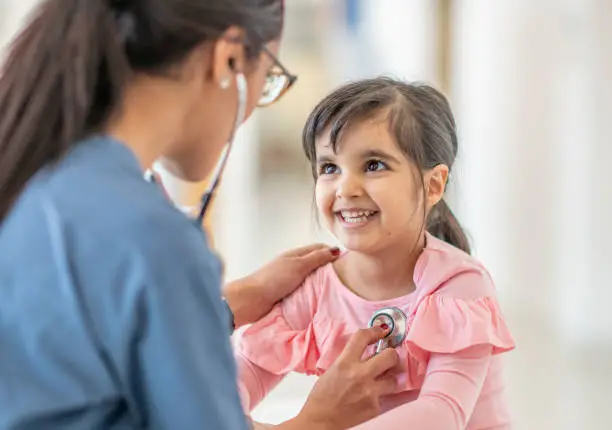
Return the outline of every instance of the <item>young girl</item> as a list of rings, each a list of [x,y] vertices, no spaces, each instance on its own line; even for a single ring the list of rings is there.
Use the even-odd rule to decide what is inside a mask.
[[[511,424],[505,397],[500,354],[515,348],[496,299],[493,282],[483,265],[471,256],[468,240],[444,200],[446,185],[458,148],[454,118],[446,98],[430,86],[377,78],[348,84],[334,91],[320,102],[308,119],[303,136],[304,150],[311,163],[316,186],[316,201],[320,217],[347,250],[338,260],[318,270],[291,296],[278,305],[268,316],[245,331],[240,340],[238,351],[241,395],[245,409],[250,411],[291,371],[319,375],[325,372],[338,356],[350,335],[368,324],[374,312],[383,307],[398,307],[407,317],[406,336],[397,348],[402,368],[396,394],[381,399],[381,415],[360,427],[364,429],[465,429],[474,430],[509,429]]]

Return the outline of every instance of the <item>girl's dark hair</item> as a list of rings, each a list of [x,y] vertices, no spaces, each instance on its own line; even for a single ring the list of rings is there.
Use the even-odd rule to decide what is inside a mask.
[[[230,26],[238,26],[246,32],[243,42],[248,58],[255,58],[263,44],[279,37],[282,29],[283,0],[47,0],[36,8],[27,25],[13,42],[0,73],[0,221],[4,218],[28,181],[43,166],[56,161],[82,138],[101,129],[118,105],[125,84],[134,72],[161,74],[180,62],[199,44],[219,38]]]
[[[333,91],[318,104],[310,115],[303,130],[303,148],[311,164],[314,179],[318,176],[316,162],[316,140],[326,132],[330,132],[330,141],[334,152],[344,131],[352,124],[381,115],[388,119],[391,132],[404,154],[419,167],[421,181],[425,190],[422,172],[444,163],[450,170],[458,152],[458,143],[455,122],[450,106],[445,96],[431,86],[420,83],[408,83],[385,77],[378,77],[349,83]],[[429,213],[425,228],[433,235],[468,253],[471,251],[469,242],[461,226],[443,198]]]

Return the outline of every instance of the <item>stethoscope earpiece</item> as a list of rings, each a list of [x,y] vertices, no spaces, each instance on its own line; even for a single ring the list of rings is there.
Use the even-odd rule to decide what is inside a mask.
[[[379,326],[388,327],[390,331],[387,335],[376,344],[376,348],[374,354],[380,353],[381,351],[390,347],[394,348],[400,345],[404,339],[406,335],[407,318],[404,312],[400,309],[396,307],[389,307],[380,309],[374,313],[368,325],[369,328]]]

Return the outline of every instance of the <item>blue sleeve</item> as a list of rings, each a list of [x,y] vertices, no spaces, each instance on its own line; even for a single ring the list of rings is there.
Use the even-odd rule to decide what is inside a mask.
[[[137,253],[133,255],[130,269],[134,274],[130,285],[133,292],[133,303],[130,307],[133,316],[128,324],[131,340],[124,362],[128,369],[124,369],[132,399],[138,403],[149,428],[186,430],[208,428],[219,430],[243,430],[247,427],[238,392],[236,366],[231,347],[228,312],[220,296],[221,271],[219,261],[206,245],[202,232],[191,225],[181,225],[177,228],[170,222],[147,228]],[[158,231],[153,236],[150,231]]]

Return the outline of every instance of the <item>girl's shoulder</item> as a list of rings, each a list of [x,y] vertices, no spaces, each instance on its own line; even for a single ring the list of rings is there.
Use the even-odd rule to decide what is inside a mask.
[[[325,284],[328,280],[328,272],[333,269],[329,263],[316,270],[308,276],[301,286],[275,306],[270,313],[238,335],[237,342],[237,350],[240,355],[259,367],[273,374],[282,375],[292,371],[311,374],[316,372],[321,365],[321,345],[322,337],[335,339],[340,336],[339,327],[330,320],[315,319],[322,298],[321,294],[325,289]],[[327,353],[326,357],[332,356]]]
[[[495,296],[495,284],[488,270],[478,259],[451,245],[433,236],[427,234],[427,245],[416,264],[415,271],[415,282],[421,298],[435,294],[464,299],[470,299]]]
[[[287,321],[290,326],[298,330],[307,328],[312,321],[320,306],[321,300],[330,283],[334,283],[334,269],[332,263],[328,263],[313,271],[295,291],[280,302],[279,306]]]
[[[421,365],[426,365],[428,353],[454,353],[478,345],[491,345],[494,355],[514,349],[514,341],[507,326],[503,313],[496,297],[494,283],[486,268],[476,259],[456,248],[432,236],[428,236],[428,244],[417,264],[415,271],[415,279],[419,296],[410,315],[410,328],[406,340],[412,356],[419,358]]]

